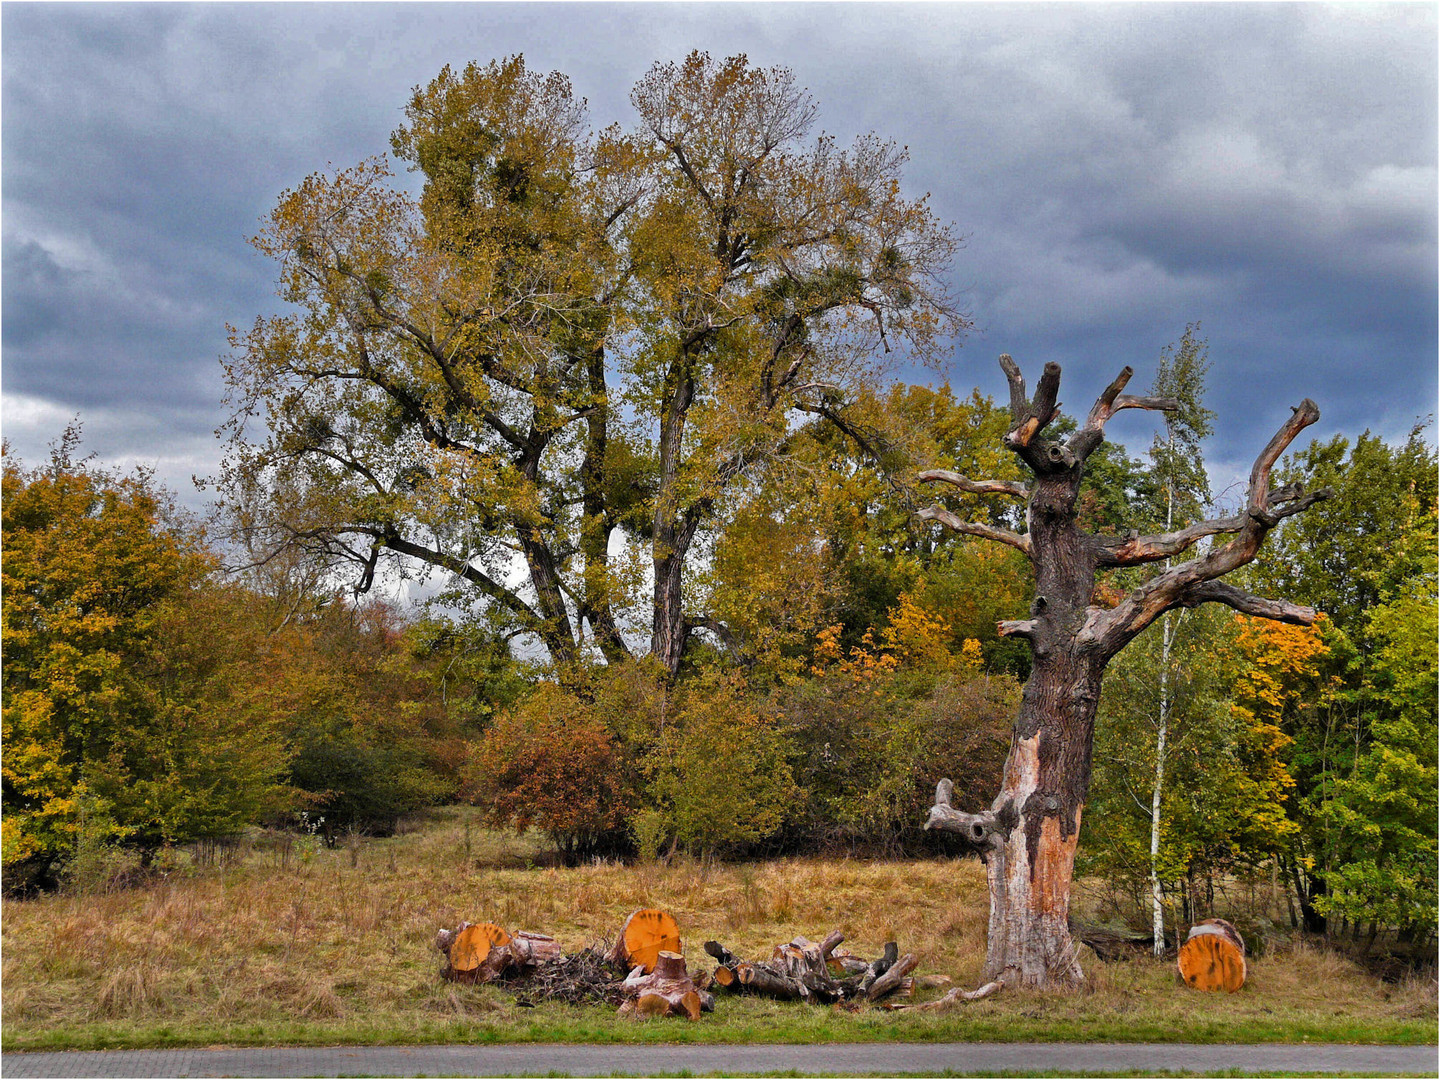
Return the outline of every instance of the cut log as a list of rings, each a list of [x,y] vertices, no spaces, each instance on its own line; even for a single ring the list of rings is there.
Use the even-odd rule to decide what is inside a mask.
[[[451,935],[447,950],[448,964],[446,977],[462,982],[488,981],[483,976],[482,968],[494,947],[508,945],[512,938],[504,929],[493,923],[470,924],[465,923]],[[437,947],[442,943],[441,935],[437,935]]]
[[[455,931],[443,929],[437,933],[436,946],[446,957],[447,962],[441,976],[452,981],[471,983],[491,982],[505,975],[561,959],[563,955],[558,941],[547,935],[523,931],[513,936],[494,923],[471,924],[463,923]]]
[[[897,942],[886,942],[882,956],[874,961],[869,967],[859,985],[859,996],[867,995],[872,985],[892,967],[899,960]]]
[[[784,1000],[806,1000],[812,995],[804,984],[777,970],[771,965],[759,962],[743,962],[736,967],[737,980],[743,989],[752,993]]]
[[[642,964],[636,964],[620,987],[628,1000],[621,1006],[620,1015],[654,1016],[683,1016],[692,1020],[698,1019],[702,1012],[713,1008],[713,997],[697,988],[687,972],[684,958],[679,954],[668,950],[657,953],[651,972],[647,972]]]
[[[1244,942],[1236,928],[1224,919],[1210,919],[1192,926],[1185,942],[1180,948],[1177,964],[1181,977],[1188,986],[1202,990],[1222,990],[1233,993],[1243,986],[1247,974]]]
[[[832,974],[839,976],[848,976],[864,974],[869,971],[870,963],[848,951],[837,951],[832,952],[826,960]]]
[[[902,983],[908,974],[918,966],[918,958],[912,954],[908,954],[888,967],[884,973],[873,981],[865,992],[865,1000],[872,1002],[900,989]]]
[[[642,965],[647,973],[653,970],[659,954],[663,951],[681,953],[681,943],[678,925],[673,915],[660,909],[640,909],[631,913],[622,927],[612,955],[613,961],[626,968]]]

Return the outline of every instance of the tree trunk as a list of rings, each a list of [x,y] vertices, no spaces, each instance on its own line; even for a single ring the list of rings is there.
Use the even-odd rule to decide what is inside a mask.
[[[1155,773],[1151,809],[1150,864],[1150,880],[1152,899],[1152,930],[1154,955],[1158,957],[1164,953],[1164,928],[1163,893],[1158,870],[1161,823],[1162,796],[1170,714],[1169,682],[1171,650],[1174,638],[1174,625],[1168,612],[1162,619],[1162,640],[1159,713],[1157,731]]]
[[[1085,460],[1103,443],[1105,422],[1124,408],[1175,410],[1176,400],[1120,395],[1132,372],[1126,367],[1094,404],[1084,425],[1064,443],[1041,437],[1058,413],[1059,366],[1048,363],[1031,399],[1015,362],[1005,355],[1000,361],[1009,382],[1013,427],[1003,440],[1035,475],[1031,486],[995,481],[975,481],[941,469],[919,475],[922,480],[942,480],[973,494],[1018,496],[1027,500],[1026,535],[964,521],[937,505],[920,513],[955,530],[1013,546],[1029,556],[1037,585],[1029,619],[1000,623],[1000,634],[1027,638],[1035,659],[1016,722],[1000,792],[988,812],[962,813],[949,805],[954,785],[942,779],[926,827],[959,832],[986,853],[991,905],[986,965],[988,978],[1017,986],[1075,985],[1083,979],[1068,928],[1069,897],[1080,824],[1090,782],[1093,727],[1104,668],[1125,645],[1166,612],[1218,601],[1247,614],[1308,625],[1317,617],[1313,609],[1247,594],[1217,579],[1254,559],[1267,533],[1283,519],[1330,495],[1328,490],[1307,494],[1295,484],[1271,491],[1268,478],[1276,461],[1298,432],[1319,418],[1314,403],[1305,400],[1267,445],[1252,468],[1245,512],[1153,536],[1095,537],[1078,529],[1075,508]],[[1091,603],[1099,569],[1164,563],[1167,568],[1107,609]],[[1175,567],[1169,561],[1204,538],[1231,533],[1234,537]]]
[[[608,443],[608,389],[606,381],[604,348],[596,347],[587,358],[587,377],[592,400],[588,417],[584,457],[581,468],[583,514],[580,532],[580,548],[585,561],[583,597],[578,614],[580,619],[589,621],[595,640],[608,664],[620,663],[631,656],[615,621],[610,590],[608,545],[615,518],[607,500],[605,462]]]
[[[1069,898],[1082,811],[1088,791],[1090,745],[1094,719],[1098,673],[1076,672],[1067,658],[1042,657],[1027,685],[999,795],[991,809],[1000,831],[993,834],[986,862],[991,901],[986,977],[1015,986],[1041,986],[1082,979],[1069,929]]]
[[[681,505],[676,491],[681,463],[684,429],[695,392],[694,359],[682,348],[666,378],[667,401],[663,404],[658,452],[659,482],[653,516],[652,559],[654,575],[651,653],[672,674],[678,671],[685,645],[682,586],[685,558],[699,522],[694,507]]]

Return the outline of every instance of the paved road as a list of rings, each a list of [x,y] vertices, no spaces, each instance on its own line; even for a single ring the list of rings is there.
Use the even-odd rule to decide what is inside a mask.
[[[657,1076],[687,1074],[760,1075],[778,1073],[891,1076],[918,1072],[969,1074],[1054,1070],[1066,1073],[1162,1072],[1183,1070],[1203,1075],[1235,1070],[1275,1073],[1330,1072],[1435,1077],[1439,1070],[1436,1047],[1303,1045],[1050,1044],[907,1043],[788,1046],[614,1046],[546,1045],[201,1049],[6,1054],[0,1062],[0,1077],[80,1077],[599,1076]]]

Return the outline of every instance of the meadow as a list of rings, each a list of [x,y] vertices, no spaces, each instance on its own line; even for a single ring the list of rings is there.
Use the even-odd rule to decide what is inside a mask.
[[[471,809],[450,808],[393,839],[354,838],[330,850],[313,840],[249,845],[199,866],[184,854],[164,873],[24,900],[6,899],[3,906],[3,1045],[4,1050],[228,1045],[537,1042],[789,1042],[1021,1040],[1434,1043],[1437,1014],[1434,971],[1384,983],[1332,949],[1277,934],[1253,957],[1246,987],[1234,995],[1200,995],[1177,982],[1173,962],[1138,951],[1105,961],[1083,949],[1088,987],[1074,994],[1004,993],[945,1012],[858,1012],[724,995],[701,1021],[619,1019],[610,1007],[527,1002],[502,986],[458,986],[440,980],[434,934],[465,919],[551,933],[570,951],[615,935],[629,910],[660,905],[676,913],[691,969],[711,964],[701,945],[715,937],[740,955],[760,957],[798,933],[817,939],[838,927],[855,953],[875,956],[891,938],[923,959],[917,974],[944,975],[965,988],[982,983],[987,906],[984,868],[977,860],[789,858],[749,864],[673,859],[636,866],[604,861],[572,868],[548,866],[538,839],[483,830]],[[1075,895],[1079,914],[1103,915],[1105,889],[1085,881]],[[915,1000],[939,997],[942,988],[921,988]]]

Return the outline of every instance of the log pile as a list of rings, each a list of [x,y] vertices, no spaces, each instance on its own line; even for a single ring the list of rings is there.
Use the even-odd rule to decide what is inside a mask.
[[[605,942],[592,944],[578,953],[566,955],[552,936],[525,931],[512,935],[495,923],[462,923],[454,930],[440,929],[434,943],[445,959],[441,974],[445,979],[468,984],[500,983],[528,999],[619,1004],[621,1016],[679,1016],[693,1020],[714,1008],[712,989],[854,1009],[886,1001],[885,1008],[941,1008],[990,995],[1000,987],[996,982],[971,993],[955,989],[938,1001],[917,1007],[895,1002],[912,996],[917,980],[913,974],[920,961],[912,954],[900,955],[896,942],[887,943],[881,956],[870,961],[838,948],[845,936],[837,930],[818,943],[801,936],[774,947],[769,960],[744,961],[716,940],[705,943],[705,951],[719,963],[714,972],[689,973],[680,948],[679,926],[671,913],[656,909],[640,909],[628,916],[613,947]],[[940,975],[921,979],[922,985],[935,986],[950,982]]]
[[[1190,929],[1186,942],[1180,947],[1177,964],[1181,977],[1187,985],[1195,989],[1234,992],[1242,987],[1246,978],[1246,950],[1242,937],[1232,924],[1222,919],[1209,919],[1196,924]]]
[[[912,954],[900,956],[896,942],[888,942],[881,957],[869,962],[848,953],[836,952],[845,935],[836,930],[819,943],[798,936],[787,943],[775,946],[769,961],[744,961],[719,942],[708,941],[704,950],[718,962],[713,978],[715,986],[734,993],[750,993],[782,1000],[796,1000],[820,1003],[859,1002],[872,1003],[897,992],[907,996],[913,992],[914,980],[910,976],[920,961]]]

